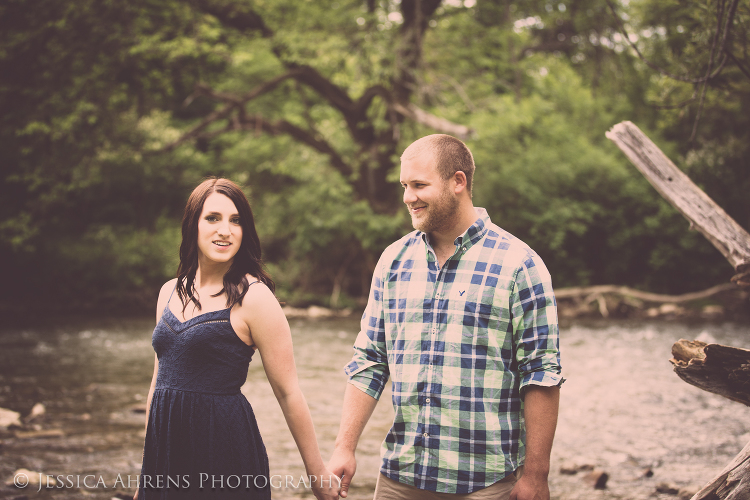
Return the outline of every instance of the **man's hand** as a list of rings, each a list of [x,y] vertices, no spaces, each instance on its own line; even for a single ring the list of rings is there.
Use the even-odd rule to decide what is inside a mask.
[[[550,495],[548,483],[546,476],[538,476],[530,474],[522,474],[512,490],[510,495],[509,500],[550,500]]]
[[[339,494],[342,498],[346,498],[348,495],[348,490],[356,470],[356,461],[354,453],[351,451],[336,448],[328,464],[328,468],[332,473],[341,479],[341,486]]]
[[[311,486],[313,493],[318,500],[338,500],[339,484],[338,477],[331,471],[327,469],[317,474],[312,475],[313,480]]]

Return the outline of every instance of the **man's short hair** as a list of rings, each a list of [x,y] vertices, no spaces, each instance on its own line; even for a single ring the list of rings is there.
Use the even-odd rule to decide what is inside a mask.
[[[461,171],[465,174],[467,181],[468,194],[472,195],[473,177],[475,166],[472,153],[469,149],[461,140],[446,134],[432,134],[419,139],[406,148],[401,157],[401,161],[410,160],[418,156],[430,154],[434,155],[437,170],[442,179],[446,180],[452,177],[456,172]]]

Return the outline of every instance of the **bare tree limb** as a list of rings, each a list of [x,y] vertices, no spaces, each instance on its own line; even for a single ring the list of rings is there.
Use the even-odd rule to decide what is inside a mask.
[[[669,295],[646,292],[623,286],[611,285],[599,285],[587,287],[574,287],[558,289],[555,290],[555,296],[559,299],[566,299],[584,296],[593,299],[604,294],[612,294],[630,297],[650,302],[667,303],[683,303],[707,298],[722,292],[737,289],[734,284],[724,283],[705,290],[678,295]]]
[[[343,160],[336,150],[326,141],[320,136],[305,130],[285,120],[268,121],[259,116],[255,116],[241,123],[242,129],[245,130],[256,131],[261,130],[271,135],[287,134],[299,142],[303,143],[328,156],[332,166],[344,176],[349,177],[353,172],[351,166]]]
[[[188,102],[190,102],[198,95],[207,95],[217,99],[229,103],[220,109],[211,113],[198,124],[178,139],[161,149],[161,151],[169,151],[184,143],[201,135],[206,128],[213,123],[229,117],[233,110],[240,108],[246,103],[274,89],[282,82],[287,79],[295,76],[295,71],[290,71],[264,83],[256,87],[242,96],[237,96],[216,91],[205,85],[201,84],[197,85],[194,94],[190,97]]]
[[[750,270],[750,234],[735,221],[715,202],[691,181],[689,177],[676,167],[662,151],[634,124],[626,121],[616,125],[605,135],[619,147],[660,194],[686,217],[694,228],[701,232],[724,256],[739,274]]]
[[[747,477],[750,477],[750,441],[732,461],[715,477],[692,497],[691,500],[711,500],[715,499],[726,500],[739,500],[750,498],[750,482]]]
[[[725,51],[728,56],[732,61],[749,80],[750,78],[750,70],[744,67],[744,66],[733,54],[729,49],[725,49]]]
[[[393,107],[397,112],[410,119],[416,122],[427,126],[437,131],[453,135],[461,139],[467,139],[471,137],[473,133],[472,129],[464,125],[457,124],[431,114],[423,110],[412,104],[403,105],[399,103],[393,103]]]

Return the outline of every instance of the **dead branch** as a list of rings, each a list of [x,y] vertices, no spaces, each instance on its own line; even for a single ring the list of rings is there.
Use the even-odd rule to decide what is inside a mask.
[[[690,500],[742,500],[750,498],[750,441],[737,456],[714,478],[693,496]]]
[[[693,228],[697,229],[718,249],[735,269],[740,274],[750,270],[750,235],[717,204],[691,181],[689,177],[676,167],[642,131],[631,122],[626,121],[615,125],[605,136],[610,139],[621,149],[661,195],[687,218]],[[734,282],[741,285],[747,282],[738,278]]]
[[[705,290],[678,295],[671,295],[659,294],[641,291],[624,286],[610,285],[601,285],[586,287],[576,287],[564,288],[555,290],[555,294],[556,298],[561,299],[585,297],[592,297],[592,300],[604,294],[610,294],[633,298],[651,302],[664,303],[681,303],[704,299],[729,290],[735,290],[736,286],[729,284],[721,284]]]
[[[452,135],[465,140],[472,136],[473,130],[464,125],[457,124],[431,114],[423,110],[412,104],[403,105],[399,103],[394,103],[393,107],[397,112],[410,119],[416,122],[427,126],[437,131]]]
[[[690,384],[712,393],[718,394],[734,401],[750,406],[750,350],[740,348],[681,339],[673,345],[672,352],[673,358],[669,361],[674,365],[674,370],[681,379]]]

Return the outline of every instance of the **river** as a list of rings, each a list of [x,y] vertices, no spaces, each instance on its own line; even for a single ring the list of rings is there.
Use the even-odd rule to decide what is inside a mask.
[[[732,323],[624,322],[576,322],[560,327],[564,377],[559,423],[552,454],[551,491],[555,500],[642,499],[674,499],[674,495],[655,493],[656,484],[664,482],[695,490],[721,470],[750,439],[750,408],[687,385],[674,374],[669,361],[671,344],[682,337],[750,348],[750,326]],[[68,319],[64,321],[36,321],[24,326],[0,327],[0,406],[27,415],[36,403],[42,403],[47,411],[26,424],[23,430],[0,431],[0,499],[14,497],[105,500],[126,492],[128,477],[134,480],[139,471],[144,432],[144,413],[137,411],[144,405],[153,368],[153,353],[150,342],[153,319]],[[330,456],[337,431],[346,379],[342,372],[358,330],[357,319],[291,319],[300,384],[310,406],[324,458]],[[299,481],[305,470],[264,373],[259,356],[252,361],[243,391],[253,405],[279,487],[273,487],[273,499],[315,498]],[[379,447],[392,419],[390,395],[386,392],[366,428],[357,451],[358,467],[349,499],[371,499],[379,463]],[[22,489],[3,485],[18,467],[64,477],[58,487],[37,491],[35,484]],[[571,464],[596,466],[610,474],[606,489],[596,491],[581,478],[584,473],[563,475],[559,468]],[[643,470],[650,467],[654,476],[643,477]]]

